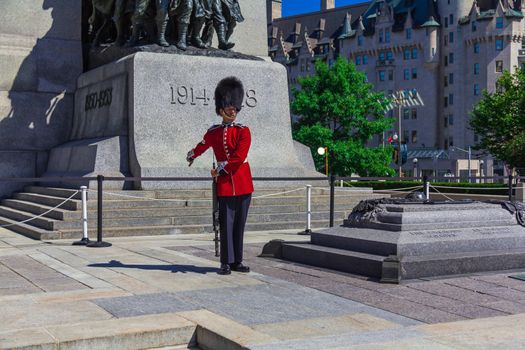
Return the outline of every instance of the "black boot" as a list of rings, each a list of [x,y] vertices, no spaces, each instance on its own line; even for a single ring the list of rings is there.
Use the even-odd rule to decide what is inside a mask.
[[[187,38],[188,24],[178,22],[178,40],[175,46],[181,50],[185,51],[187,50],[187,46],[186,41],[187,43]]]
[[[221,264],[221,266],[218,272],[217,273],[221,275],[227,275],[231,274],[231,269],[229,265],[227,264]]]
[[[164,19],[162,20],[157,21],[157,44],[163,47],[167,47],[171,45],[166,41],[165,36],[166,29],[167,25],[167,18],[165,21]]]
[[[215,29],[216,29],[218,41],[219,41],[219,46],[218,44],[219,49],[224,50],[228,50],[234,47],[234,43],[227,42],[226,37],[226,27],[224,23],[219,23],[221,24],[216,25]]]
[[[206,48],[206,46],[203,41],[202,41],[200,36],[201,30],[204,24],[204,18],[195,18],[193,24],[192,23],[191,44],[196,47],[202,49]]]

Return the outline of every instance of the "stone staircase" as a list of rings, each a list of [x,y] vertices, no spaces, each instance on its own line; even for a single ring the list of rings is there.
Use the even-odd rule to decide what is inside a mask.
[[[211,190],[168,190],[146,191],[113,191],[109,190],[104,193],[103,207],[104,211],[104,237],[201,233],[211,232]],[[64,203],[62,202],[76,192],[72,189],[30,186],[8,199],[2,200],[0,207],[0,226],[11,225],[5,228],[35,239],[78,239],[82,237],[81,224],[81,196],[80,192]],[[306,208],[305,190],[286,193],[291,188],[257,190],[254,192],[246,229],[251,231],[293,229],[304,230],[306,226]],[[381,197],[385,195],[373,194],[372,189],[360,188],[356,189],[336,188],[334,218],[337,225],[341,224],[355,205],[361,200]],[[312,188],[312,211],[311,224],[312,228],[329,227],[329,188]],[[96,238],[97,216],[97,193],[91,190],[88,194],[88,230],[90,239]],[[23,223],[19,222],[33,218],[38,215],[42,216]],[[62,203],[59,208],[52,209]]]

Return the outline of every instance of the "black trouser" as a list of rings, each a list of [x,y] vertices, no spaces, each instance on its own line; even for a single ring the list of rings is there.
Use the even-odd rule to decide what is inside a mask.
[[[221,264],[241,263],[243,259],[243,244],[244,230],[251,198],[251,194],[237,196],[224,196],[218,197],[219,207],[220,233],[220,246]]]

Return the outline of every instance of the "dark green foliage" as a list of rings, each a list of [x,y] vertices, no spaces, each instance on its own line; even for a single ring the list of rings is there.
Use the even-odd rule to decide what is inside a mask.
[[[366,143],[375,135],[379,134],[391,127],[393,120],[384,116],[385,110],[389,101],[382,92],[374,92],[371,84],[366,83],[364,73],[358,71],[352,63],[343,58],[338,58],[331,68],[321,60],[315,63],[316,75],[300,78],[299,82],[301,86],[301,90],[293,89],[294,100],[291,104],[291,108],[294,113],[301,116],[301,120],[294,125],[294,139],[310,147],[318,170],[324,171],[324,156],[317,155],[317,148],[327,146],[333,153],[333,168],[335,175],[346,176],[357,173],[363,176],[392,176],[395,172],[390,167],[392,151],[391,146],[374,148],[366,147]]]

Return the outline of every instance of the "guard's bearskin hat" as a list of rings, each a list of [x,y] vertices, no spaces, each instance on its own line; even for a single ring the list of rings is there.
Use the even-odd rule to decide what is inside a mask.
[[[215,90],[215,101],[216,111],[217,115],[220,115],[220,110],[230,106],[234,106],[237,110],[238,113],[241,110],[244,96],[244,90],[242,82],[237,78],[232,76],[222,79],[218,84]]]

